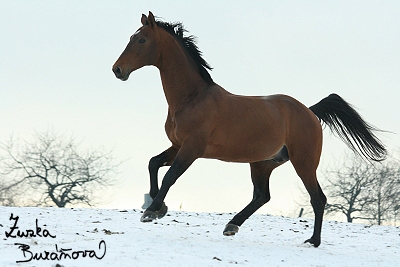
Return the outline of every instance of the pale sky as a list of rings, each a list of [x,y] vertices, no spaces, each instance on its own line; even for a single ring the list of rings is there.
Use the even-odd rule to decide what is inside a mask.
[[[391,153],[399,152],[400,115],[398,111],[400,95],[400,1],[147,1],[4,1],[0,2],[0,140],[5,141],[12,135],[28,140],[34,131],[44,132],[51,128],[58,132],[73,135],[88,147],[102,147],[114,150],[114,156],[121,160],[127,160],[121,167],[117,187],[104,193],[108,202],[101,207],[126,208],[139,208],[143,203],[143,194],[149,191],[148,159],[171,146],[163,130],[167,106],[156,67],[147,67],[134,71],[127,82],[118,81],[110,69],[125,47],[130,37],[140,26],[141,14],[149,11],[166,21],[183,22],[190,34],[197,36],[199,47],[205,59],[215,69],[210,73],[214,81],[232,93],[247,95],[289,94],[309,107],[334,91],[356,107],[365,120],[380,128],[394,133],[379,134]],[[225,163],[214,160],[197,160],[171,189],[166,199],[167,205],[173,210],[199,211],[233,212],[242,210],[252,198],[252,187],[248,164]],[[271,200],[259,212],[296,216],[298,212],[297,202],[301,197],[301,183],[289,162],[273,172],[271,179]],[[324,185],[323,173],[325,169],[341,159],[348,149],[338,138],[332,137],[329,130],[324,129],[325,141],[318,174],[323,189]],[[165,172],[165,167],[160,173],[160,178]]]

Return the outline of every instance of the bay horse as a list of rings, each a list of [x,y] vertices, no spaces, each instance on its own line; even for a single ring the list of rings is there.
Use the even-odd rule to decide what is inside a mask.
[[[327,200],[317,180],[316,171],[319,163],[322,147],[322,123],[326,124],[354,151],[370,160],[381,161],[386,157],[386,149],[374,133],[377,129],[366,123],[354,109],[338,95],[332,94],[309,108],[288,95],[252,96],[241,96],[230,93],[214,82],[208,71],[212,69],[202,56],[192,36],[184,36],[186,31],[181,23],[169,23],[157,20],[150,11],[148,16],[142,14],[141,21],[142,25],[131,37],[125,49],[112,67],[115,76],[125,82],[129,77],[130,73],[144,66],[152,65],[159,69],[163,89],[168,105],[168,113],[165,125],[165,131],[172,145],[162,153],[151,158],[148,165],[150,177],[150,195],[153,201],[140,218],[142,222],[150,222],[163,217],[168,212],[164,200],[169,189],[197,158],[209,158],[232,162],[242,162],[250,164],[252,182],[254,187],[253,198],[245,208],[234,216],[224,229],[223,234],[229,236],[238,233],[239,228],[249,216],[270,200],[269,181],[272,170],[290,160],[309,193],[315,217],[313,236],[305,241],[319,247],[321,240],[321,231],[324,209]],[[159,188],[158,183],[158,169],[163,166],[170,166]]]

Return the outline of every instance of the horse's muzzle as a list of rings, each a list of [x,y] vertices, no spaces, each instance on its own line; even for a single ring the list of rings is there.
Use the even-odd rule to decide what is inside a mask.
[[[124,74],[120,67],[114,65],[112,69],[112,70],[114,73],[116,77],[117,78],[123,81],[126,81],[128,79],[129,75],[130,74]]]

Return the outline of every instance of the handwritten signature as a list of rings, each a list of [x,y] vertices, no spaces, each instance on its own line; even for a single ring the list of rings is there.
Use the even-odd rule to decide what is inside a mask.
[[[30,246],[25,244],[15,243],[18,247],[23,253],[25,260],[16,261],[16,263],[29,262],[33,260],[52,260],[73,259],[75,260],[81,257],[83,258],[87,257],[92,258],[96,258],[100,260],[105,256],[106,252],[106,244],[104,240],[99,241],[99,251],[104,253],[100,256],[93,250],[72,251],[72,249],[66,249],[62,248],[58,249],[57,243],[55,246],[55,252],[45,251],[38,253],[34,253],[30,251]]]
[[[56,235],[52,235],[46,228],[42,232],[42,228],[38,226],[38,219],[36,219],[36,226],[35,230],[29,229],[28,229],[24,231],[17,230],[19,227],[17,226],[19,218],[19,216],[14,217],[13,213],[12,212],[9,220],[15,220],[14,225],[11,227],[9,232],[6,231],[5,234],[7,238],[11,237],[12,238],[33,237],[47,237],[56,238]],[[17,231],[15,234],[13,234],[16,229]]]
[[[100,240],[97,253],[95,250],[77,250],[75,251],[71,248],[59,248],[57,244],[55,244],[55,251],[47,251],[45,250],[41,252],[32,252],[30,246],[26,244],[20,243],[14,243],[23,253],[24,260],[19,260],[15,262],[18,263],[29,262],[33,260],[54,260],[71,259],[75,260],[79,258],[84,258],[86,257],[99,259],[99,260],[103,259],[106,254],[106,244],[104,240]],[[51,234],[50,231],[43,227],[39,226],[38,218],[35,222],[35,228],[33,229],[20,230],[18,224],[19,216],[15,216],[12,212],[9,220],[14,222],[13,226],[9,227],[9,231],[5,231],[6,238],[26,238],[33,237],[52,238],[56,238],[56,234]]]

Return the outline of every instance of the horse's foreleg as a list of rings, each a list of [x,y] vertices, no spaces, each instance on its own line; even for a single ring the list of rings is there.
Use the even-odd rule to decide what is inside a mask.
[[[158,184],[158,171],[160,167],[167,166],[171,166],[172,163],[176,156],[178,150],[179,149],[171,145],[171,147],[160,154],[151,158],[149,162],[148,168],[150,177],[150,191],[149,193],[152,199],[154,199],[158,193],[159,189]]]
[[[170,188],[176,181],[198,157],[202,155],[203,151],[199,151],[197,146],[190,142],[186,142],[179,150],[171,166],[165,175],[160,188],[157,194],[154,198],[152,203],[146,210],[143,214],[141,218],[141,222],[150,222],[158,218],[161,218],[162,213],[165,208],[164,200]]]
[[[150,177],[150,190],[149,194],[152,200],[156,197],[159,191],[158,182],[158,171],[160,167],[167,166],[171,166],[172,163],[177,153],[178,149],[177,147],[172,146],[160,154],[151,158],[149,162],[148,168]],[[161,208],[156,212],[157,218],[161,218],[165,216],[168,210],[167,206],[163,203]]]
[[[258,162],[250,164],[251,170],[251,174],[252,180],[254,187],[253,199],[242,211],[235,215],[233,219],[227,224],[223,232],[223,234],[227,236],[234,235],[238,232],[239,228],[244,222],[250,216],[262,206],[270,200],[269,183],[269,178],[273,169],[282,164],[284,162],[278,163],[271,160],[267,160],[269,161]]]

